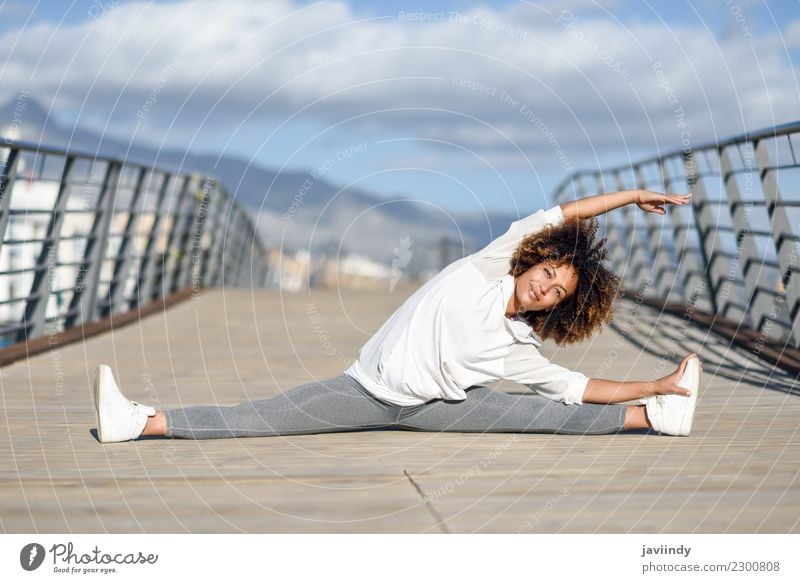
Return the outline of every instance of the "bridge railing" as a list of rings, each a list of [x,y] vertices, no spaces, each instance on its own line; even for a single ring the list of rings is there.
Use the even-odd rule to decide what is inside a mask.
[[[2,345],[29,340],[143,306],[182,289],[221,286],[262,286],[267,279],[264,249],[247,214],[229,197],[214,177],[191,173],[175,172],[119,159],[0,139],[0,340]]]
[[[623,277],[625,288],[633,294],[702,311],[787,346],[800,347],[800,162],[800,121],[708,144],[679,150],[623,166],[576,172],[559,186],[554,197],[558,203],[595,193],[637,188],[676,193],[692,192],[692,208],[669,206],[664,217],[627,208],[605,216],[605,229],[613,268]]]

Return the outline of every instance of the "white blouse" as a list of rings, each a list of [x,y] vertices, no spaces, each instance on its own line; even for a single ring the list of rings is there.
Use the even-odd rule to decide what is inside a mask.
[[[505,312],[515,287],[514,277],[508,274],[511,257],[522,238],[564,220],[560,207],[556,206],[546,211],[542,210],[511,224],[509,230],[480,251],[452,263],[409,297],[362,348],[356,360],[344,373],[356,380],[378,399],[402,406],[416,405],[435,399],[464,400],[467,387],[506,379],[524,384],[543,396],[569,404],[581,404],[588,378],[582,374],[554,364],[539,353],[540,340],[525,321],[506,318]]]

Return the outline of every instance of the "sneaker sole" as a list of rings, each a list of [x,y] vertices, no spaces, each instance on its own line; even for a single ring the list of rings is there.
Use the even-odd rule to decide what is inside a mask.
[[[692,394],[688,397],[680,397],[687,400],[683,418],[680,425],[679,435],[684,436],[688,436],[691,431],[699,388],[700,366],[699,358],[693,357],[688,361],[683,375],[678,383],[680,387],[690,390]]]

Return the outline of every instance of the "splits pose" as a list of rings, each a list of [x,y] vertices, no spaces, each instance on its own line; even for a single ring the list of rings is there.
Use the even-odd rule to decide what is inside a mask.
[[[480,251],[452,263],[408,298],[361,349],[355,362],[338,377],[302,385],[271,398],[227,406],[197,406],[159,411],[123,397],[108,366],[98,366],[94,381],[94,397],[99,441],[104,443],[128,441],[143,436],[202,439],[312,434],[383,428],[422,431],[552,433],[581,435],[614,433],[636,429],[652,429],[665,435],[686,436],[691,430],[699,382],[700,362],[695,354],[686,355],[673,373],[656,380],[626,382],[591,378],[550,362],[537,351],[543,339],[564,345],[588,339],[612,319],[612,304],[619,291],[620,280],[604,267],[605,239],[596,242],[597,216],[630,203],[645,211],[663,215],[667,204],[687,205],[690,195],[668,195],[639,189],[592,196],[537,212],[511,224],[509,230]],[[505,378],[529,386],[532,394],[512,395],[482,386]]]

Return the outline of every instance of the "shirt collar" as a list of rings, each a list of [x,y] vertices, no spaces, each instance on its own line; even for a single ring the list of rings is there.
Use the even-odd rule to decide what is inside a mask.
[[[520,317],[514,316],[513,319],[504,316],[504,322],[506,327],[516,340],[525,343],[532,344],[537,347],[541,345],[542,341],[527,322],[527,321]],[[511,275],[507,273],[500,281],[502,289],[503,308],[506,308],[515,290],[515,278]]]

